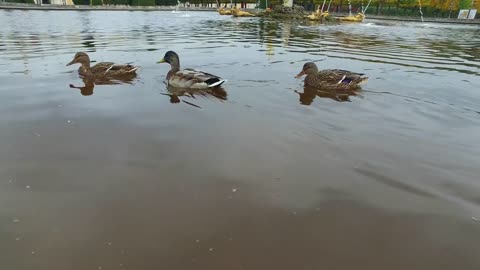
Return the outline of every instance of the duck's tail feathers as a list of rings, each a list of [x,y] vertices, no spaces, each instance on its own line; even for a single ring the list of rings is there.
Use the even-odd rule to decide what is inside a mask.
[[[208,85],[209,88],[221,86],[224,83],[228,81],[229,80],[221,79],[213,83]]]
[[[366,83],[368,81],[368,77],[362,77],[360,81],[357,83],[358,85]]]

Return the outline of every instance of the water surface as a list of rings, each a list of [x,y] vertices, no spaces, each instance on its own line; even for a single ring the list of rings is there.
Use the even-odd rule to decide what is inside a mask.
[[[223,16],[208,12],[138,12],[0,11],[0,269],[30,270],[83,269],[246,269],[479,269],[480,265],[480,148],[477,141],[480,134],[480,31],[477,26],[369,21],[362,24],[326,25]],[[169,66],[155,64],[168,49],[180,54],[182,66],[201,69],[228,79],[223,93],[213,96],[208,93],[172,97],[162,82]],[[130,62],[142,67],[132,84],[98,85],[87,91],[69,88],[69,84],[83,86],[74,67],[64,67],[77,51],[86,51],[94,61]],[[295,77],[305,61],[315,61],[320,68],[341,68],[366,73],[371,80],[355,96],[332,92],[308,92]]]

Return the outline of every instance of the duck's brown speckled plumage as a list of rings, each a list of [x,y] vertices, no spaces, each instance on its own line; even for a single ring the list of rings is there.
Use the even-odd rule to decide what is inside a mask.
[[[106,79],[115,78],[122,79],[123,77],[127,77],[136,76],[136,70],[139,68],[129,64],[116,64],[112,62],[101,62],[91,67],[90,64],[90,59],[88,55],[83,52],[78,52],[75,56],[71,62],[66,65],[68,66],[77,63],[81,64],[81,65],[78,71],[82,77],[95,80],[100,79]]]
[[[360,84],[365,83],[368,79],[368,77],[364,77],[362,73],[357,73],[345,70],[335,69],[328,69],[319,71],[315,63],[312,62],[308,62],[303,65],[302,71],[295,77],[299,78],[306,74],[304,82],[305,87],[334,90],[336,89],[340,90],[344,90],[360,88]]]

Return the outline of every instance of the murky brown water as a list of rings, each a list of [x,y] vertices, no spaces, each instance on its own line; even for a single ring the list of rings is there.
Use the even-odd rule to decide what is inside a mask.
[[[363,24],[323,26],[314,24],[280,23],[258,19],[234,19],[210,13],[130,12],[0,12],[0,269],[12,270],[155,269],[298,269],[302,270],[319,269],[480,269],[480,149],[478,141],[480,133],[480,41],[478,26],[369,22]],[[183,66],[198,68],[229,78],[224,94],[181,96],[173,104],[162,82],[169,67],[155,64],[169,48],[179,52]],[[83,85],[74,68],[65,66],[77,51],[86,51],[97,61],[132,62],[143,67],[133,85],[99,85],[83,94],[77,89],[68,88],[68,84]],[[357,96],[304,92],[301,82],[293,78],[305,61],[315,60],[320,67],[349,69],[367,73],[371,80]]]

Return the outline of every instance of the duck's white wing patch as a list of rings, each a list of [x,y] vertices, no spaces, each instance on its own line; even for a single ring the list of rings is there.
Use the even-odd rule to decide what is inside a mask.
[[[339,84],[343,82],[343,81],[346,77],[346,75],[342,75],[344,76],[339,80],[337,84]]]
[[[219,86],[228,81],[229,80],[220,80],[212,84],[208,85],[208,87],[214,87]]]
[[[110,68],[109,66],[104,73],[105,74],[109,72],[115,65],[113,63],[111,66],[110,64]]]
[[[190,69],[185,69],[175,73],[169,80],[169,84],[174,87],[201,89],[218,86],[225,82],[225,80],[222,80],[218,77],[214,75],[203,72],[198,70]]]
[[[132,67],[128,70],[125,70],[125,72],[130,73],[134,72],[139,69],[139,67],[135,67],[128,64],[112,64],[105,72],[105,74],[109,72],[110,71],[115,71],[123,69],[121,68],[125,68]]]

